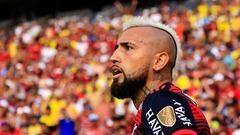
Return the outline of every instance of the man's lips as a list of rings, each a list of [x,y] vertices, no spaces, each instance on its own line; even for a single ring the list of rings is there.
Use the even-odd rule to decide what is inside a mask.
[[[119,78],[122,74],[123,73],[121,68],[115,65],[114,64],[111,68],[111,71],[113,75],[113,79]]]

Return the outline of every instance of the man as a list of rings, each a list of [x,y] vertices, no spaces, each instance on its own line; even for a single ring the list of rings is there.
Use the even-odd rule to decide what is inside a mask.
[[[120,35],[114,52],[110,59],[113,65],[112,65],[111,69],[113,76],[113,82],[111,88],[111,94],[115,97],[122,99],[123,98],[131,98],[133,101],[135,106],[138,110],[137,116],[134,119],[135,124],[132,135],[138,135],[142,134],[147,135],[161,135],[169,134],[178,135],[182,134],[187,135],[194,135],[199,134],[210,135],[210,130],[208,124],[204,116],[195,103],[179,89],[171,83],[172,79],[173,73],[177,65],[180,54],[180,42],[174,30],[167,26],[153,21],[147,18],[141,17],[135,17],[124,24],[123,32]]]

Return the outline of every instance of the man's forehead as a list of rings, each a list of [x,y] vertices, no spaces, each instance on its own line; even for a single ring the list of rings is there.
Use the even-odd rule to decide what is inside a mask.
[[[160,36],[161,35],[156,35],[156,30],[158,29],[150,26],[135,26],[137,27],[132,27],[127,29],[120,34],[118,40],[118,42],[129,41],[133,41],[137,42],[141,41],[141,42],[145,41],[150,40],[156,37],[156,36]],[[160,31],[162,30],[157,30]]]
[[[157,31],[161,31],[163,30],[150,26],[132,26],[134,27],[129,27],[129,28],[123,31],[122,32],[120,35],[127,33],[141,32],[143,33],[136,33],[139,34],[143,34],[144,35],[148,33],[152,33]],[[145,32],[142,32],[143,31]]]

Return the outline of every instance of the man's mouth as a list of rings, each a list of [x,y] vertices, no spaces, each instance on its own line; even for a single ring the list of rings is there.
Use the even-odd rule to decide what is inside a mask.
[[[120,77],[123,73],[121,68],[115,65],[111,67],[111,71],[113,75],[113,79],[116,79]]]

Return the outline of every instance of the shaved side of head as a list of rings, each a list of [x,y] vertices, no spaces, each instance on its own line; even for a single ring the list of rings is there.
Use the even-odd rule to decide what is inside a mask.
[[[155,51],[159,51],[158,50],[167,52],[169,56],[169,61],[167,65],[167,69],[168,68],[172,71],[173,67],[174,68],[177,55],[177,49],[173,39],[169,33],[161,29],[160,29],[153,27],[151,28],[153,28],[155,33],[156,33],[155,36],[156,40],[155,38],[156,45],[153,47],[155,47]]]
[[[153,32],[150,33],[154,33],[153,34],[149,40],[150,40],[154,41],[152,45],[156,44],[158,46],[154,46],[154,51],[164,51],[168,53],[169,57],[169,63],[166,65],[168,69],[169,68],[171,73],[173,73],[172,76],[175,76],[176,74],[177,67],[179,63],[179,59],[181,56],[181,52],[180,41],[176,33],[172,28],[167,25],[157,22],[145,17],[143,17],[137,16],[139,17],[134,17],[128,21],[124,24],[123,31],[124,31],[131,28],[138,27],[147,27],[151,28]],[[149,38],[150,34],[148,37]]]

